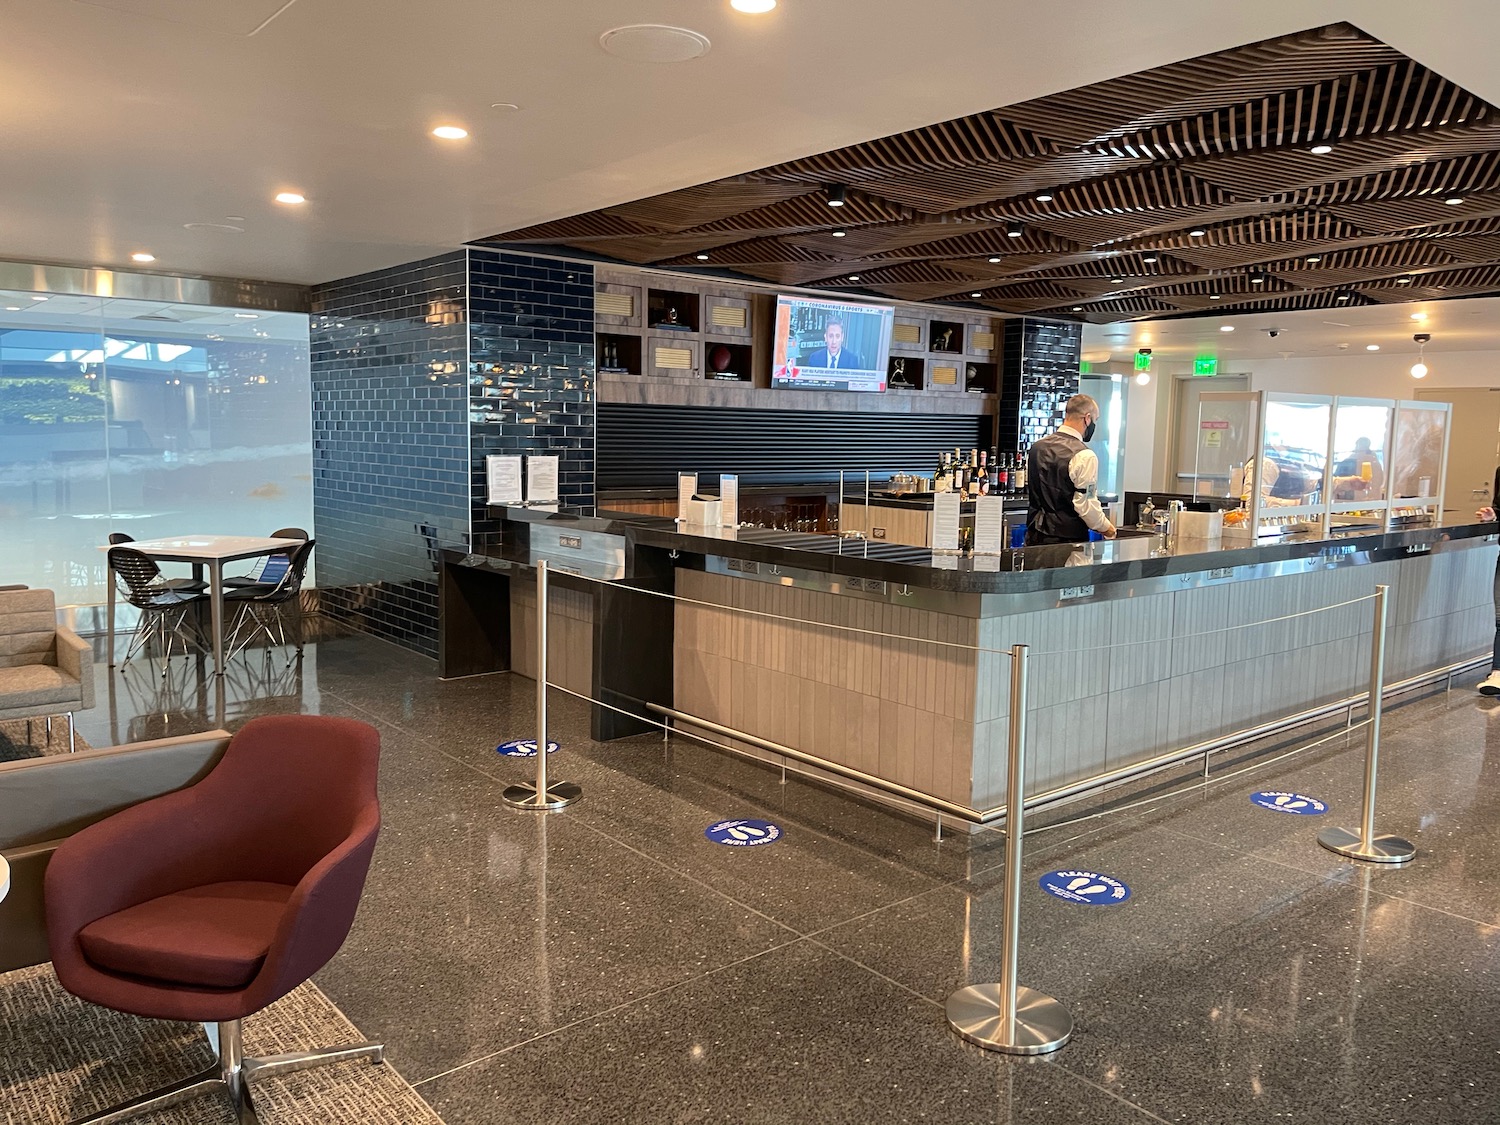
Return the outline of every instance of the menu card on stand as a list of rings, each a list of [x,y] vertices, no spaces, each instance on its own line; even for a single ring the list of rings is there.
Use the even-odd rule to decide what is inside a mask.
[[[723,527],[737,528],[739,523],[738,514],[738,475],[721,474],[720,479],[721,523]]]
[[[981,496],[976,499],[975,510],[974,549],[976,554],[990,554],[997,555],[1003,550],[1003,499],[998,496]]]
[[[689,518],[689,509],[690,503],[697,490],[698,480],[696,473],[678,473],[678,482],[677,521],[685,524]]]
[[[559,499],[559,457],[532,455],[527,458],[527,503],[534,505],[558,504]]]
[[[960,543],[960,526],[961,498],[957,492],[935,493],[930,542],[934,551],[958,552]]]
[[[486,459],[487,501],[488,505],[519,505],[523,502],[521,456],[489,455]]]

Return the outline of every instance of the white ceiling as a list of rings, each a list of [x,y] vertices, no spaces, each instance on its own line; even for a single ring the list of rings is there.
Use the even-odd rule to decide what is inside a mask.
[[[175,339],[208,339],[244,342],[262,341],[307,344],[308,318],[302,313],[268,312],[153,301],[56,294],[41,300],[32,294],[0,290],[0,334],[7,330],[22,329],[110,334],[122,338]]]
[[[1013,0],[786,0],[768,17],[744,16],[716,0],[33,0],[0,9],[0,150],[5,153],[0,215],[0,258],[129,267],[129,254],[147,249],[164,272],[316,283],[413,260],[488,234],[619,203],[1296,30],[1346,19],[1492,102],[1500,103],[1500,71],[1491,64],[1500,10],[1489,0],[1257,0],[1255,4],[1168,0],[1078,0],[1063,6]],[[632,63],[604,54],[597,38],[611,27],[640,22],[689,26],[713,40],[706,57],[678,65]],[[442,120],[462,123],[473,135],[458,144],[435,141],[427,131]],[[310,203],[294,211],[271,201],[287,188],[305,193]],[[186,222],[240,225],[244,232],[183,229]],[[520,111],[491,110],[495,102],[517,102]]]
[[[1494,350],[1500,343],[1500,297],[1366,306],[1353,308],[1091,325],[1084,326],[1083,358],[1091,363],[1131,362],[1138,347],[1151,347],[1153,361],[1189,361],[1200,355],[1216,355],[1221,361],[1363,355],[1373,343],[1383,353],[1418,354],[1413,335],[1424,331],[1433,337],[1424,347],[1428,353]]]

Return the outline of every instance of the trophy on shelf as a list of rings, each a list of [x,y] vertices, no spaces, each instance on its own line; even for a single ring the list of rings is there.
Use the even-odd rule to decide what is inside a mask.
[[[678,309],[675,305],[667,308],[662,318],[653,327],[661,329],[680,331],[691,331],[690,326],[680,322]]]
[[[947,351],[952,350],[951,345],[953,334],[953,328],[946,328],[936,336],[933,350],[940,351]]]
[[[890,387],[910,388],[912,385],[906,377],[905,368],[905,357],[892,358],[889,383]]]

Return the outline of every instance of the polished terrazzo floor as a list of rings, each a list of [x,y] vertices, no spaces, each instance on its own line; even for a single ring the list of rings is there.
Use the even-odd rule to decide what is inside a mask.
[[[1236,1123],[1486,1123],[1500,1121],[1500,707],[1464,686],[1408,700],[1386,712],[1380,826],[1418,843],[1417,862],[1400,869],[1357,868],[1315,845],[1320,826],[1357,823],[1362,741],[1338,739],[1305,755],[1152,804],[1038,832],[1027,841],[1020,980],[1062,999],[1076,1018],[1075,1039],[1055,1055],[1026,1060],[983,1053],[948,1032],[941,1002],[959,985],[998,978],[1002,845],[996,834],[933,841],[931,828],[691,744],[648,737],[594,746],[581,703],[554,692],[555,778],[581,783],[585,798],[560,814],[518,813],[500,802],[501,788],[530,774],[532,763],[496,756],[498,741],[531,735],[532,683],[503,674],[441,684],[433,663],[371,638],[342,635],[310,645],[300,668],[239,667],[229,686],[229,726],[257,713],[299,710],[364,718],[383,732],[383,832],[354,934],[316,982],[365,1034],[388,1043],[389,1056],[449,1125],[513,1122],[653,1122]],[[79,724],[94,745],[205,727],[207,692],[183,673],[159,696],[154,675],[137,669],[100,677],[99,707]],[[1036,879],[1059,867],[1101,871],[1130,884],[1129,901],[1104,908],[1044,896]],[[768,847],[723,847],[704,839],[706,826],[728,817],[766,817],[785,831]],[[1263,812],[1247,799],[1255,789],[1297,790],[1331,805],[1322,818]]]

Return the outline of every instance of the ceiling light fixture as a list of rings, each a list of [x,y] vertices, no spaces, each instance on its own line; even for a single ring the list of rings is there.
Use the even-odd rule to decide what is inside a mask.
[[[1018,238],[1023,236],[1024,232],[1024,228],[1022,224],[1013,222],[1008,225],[1006,231],[1007,236],[1013,238]]]
[[[979,298],[983,295],[981,291],[975,291],[970,294],[971,298]]]
[[[696,259],[700,261],[705,261],[709,260],[709,253],[699,253],[695,255]]]
[[[1142,370],[1135,377],[1135,381],[1137,385],[1144,386],[1148,385],[1151,381],[1151,377],[1149,372]]]
[[[1141,261],[1146,264],[1155,264],[1159,259],[1153,255],[1143,256]]]
[[[1221,325],[1219,328],[1220,331],[1226,333],[1235,331],[1235,326],[1231,325]]]
[[[1111,284],[1115,284],[1117,285],[1125,283],[1125,278],[1121,277],[1112,277],[1110,280]]]
[[[1310,152],[1315,155],[1326,155],[1332,151],[1332,146],[1328,144],[1318,144],[1310,148]]]
[[[1408,285],[1412,284],[1414,279],[1410,276],[1404,276],[1397,279],[1395,284],[1402,285]]]
[[[504,112],[519,111],[520,107],[517,103],[505,102],[498,102],[494,103],[490,103],[490,108]]]
[[[988,258],[988,262],[992,264],[996,264],[1001,262],[1002,258],[999,256],[992,256]]]
[[[305,196],[299,193],[290,191],[277,193],[274,198],[276,202],[288,205],[299,205],[306,202]]]
[[[1190,237],[1204,237],[1206,234],[1206,230],[1202,228],[1193,228],[1188,233]]]
[[[1209,295],[1209,299],[1217,301],[1222,299],[1222,295],[1217,293],[1213,293]]]
[[[840,229],[831,232],[833,238],[843,238],[847,236],[847,231]]]
[[[439,139],[452,140],[461,140],[470,136],[467,130],[459,126],[453,125],[442,125],[432,129],[431,134]]]
[[[252,313],[237,312],[233,316],[238,319],[259,319],[259,314]]]
[[[860,275],[850,275],[848,280],[852,282],[859,281],[860,279]]]
[[[1083,311],[1083,306],[1073,306],[1071,311],[1075,312],[1079,312]]]
[[[145,252],[136,252],[131,254],[131,259],[136,262],[141,263],[150,263],[156,260],[155,255]]]
[[[1267,276],[1262,273],[1256,273],[1251,276],[1250,281],[1251,284],[1258,285],[1265,284]]]
[[[1317,263],[1321,261],[1321,255],[1309,255],[1305,257],[1304,261],[1308,263]]]
[[[1351,300],[1352,294],[1346,292],[1338,294],[1336,298],[1337,302],[1347,302]]]
[[[730,0],[731,7],[738,11],[749,14],[762,14],[772,11],[777,5],[777,0]]]
[[[48,296],[40,295],[32,295],[31,298],[34,302],[39,302],[46,301],[50,299]]]
[[[1454,196],[1444,199],[1444,204],[1451,206],[1455,206],[1463,204],[1466,200],[1462,197],[1458,196]]]
[[[12,312],[17,311],[21,311],[20,306],[6,306],[4,311]]]
[[[1417,321],[1425,321],[1428,317],[1427,312],[1418,312],[1410,313],[1410,319]]]
[[[1054,197],[1050,191],[1043,191],[1035,196],[1035,201],[1044,203],[1053,201]]]
[[[827,187],[827,205],[833,207],[842,207],[845,203],[845,188],[843,185],[835,184]]]
[[[1376,344],[1366,344],[1366,350],[1372,352],[1380,350],[1380,345]]]
[[[1413,340],[1419,344],[1419,356],[1417,361],[1410,369],[1411,376],[1416,379],[1425,378],[1429,371],[1428,367],[1425,363],[1425,344],[1430,341],[1431,337],[1430,333],[1418,333],[1413,335]]]

